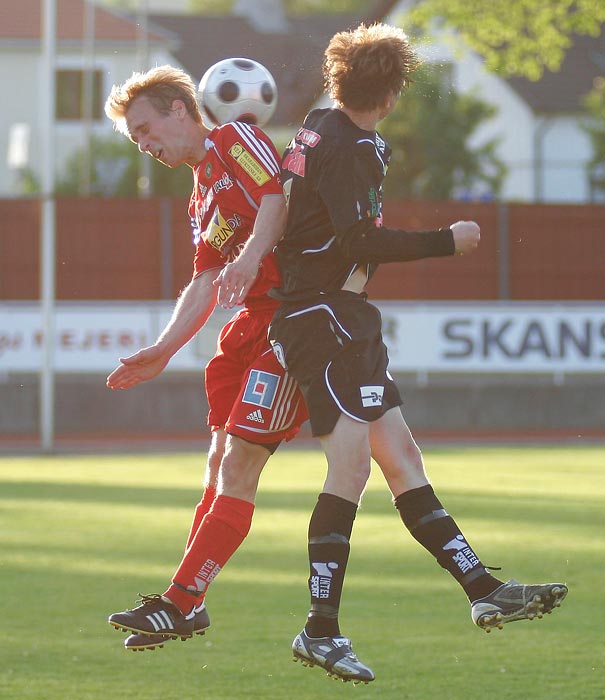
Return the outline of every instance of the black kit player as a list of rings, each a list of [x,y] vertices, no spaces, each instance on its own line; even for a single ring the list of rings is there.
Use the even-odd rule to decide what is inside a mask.
[[[374,673],[354,655],[350,640],[340,633],[338,615],[354,518],[370,472],[370,457],[375,459],[384,474],[402,520],[415,539],[455,578],[470,600],[472,621],[487,631],[511,621],[541,617],[558,606],[568,591],[564,583],[523,585],[514,580],[504,582],[491,575],[434,492],[425,472],[422,456],[400,411],[401,395],[388,371],[388,358],[381,334],[380,311],[368,302],[364,286],[380,263],[471,253],[479,245],[479,226],[471,221],[460,221],[438,231],[406,232],[381,226],[381,187],[390,158],[390,149],[375,129],[379,121],[390,114],[418,61],[403,31],[380,24],[334,35],[325,53],[324,80],[336,107],[312,111],[287,149],[282,162],[282,178],[289,206],[285,236],[276,248],[283,283],[270,293],[282,302],[271,323],[268,334],[277,357],[299,383],[308,407],[313,434],[319,437],[328,461],[327,477],[310,521],[308,534],[310,609],[305,627],[293,640],[293,654],[307,665],[321,665],[330,675],[360,683],[374,680]]]

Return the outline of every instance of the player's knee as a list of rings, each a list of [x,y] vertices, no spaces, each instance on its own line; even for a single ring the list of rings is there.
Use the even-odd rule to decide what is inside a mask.
[[[324,486],[324,490],[328,492],[352,502],[358,502],[363,493],[370,475],[370,463],[362,463],[354,460],[344,464],[329,464],[328,473]]]
[[[212,432],[212,437],[208,452],[207,461],[207,475],[212,481],[216,481],[219,470],[225,451],[225,442],[226,436],[222,430]]]
[[[219,479],[219,489],[221,493],[249,500],[253,500],[258,485],[258,481],[263,468],[270,454],[268,450],[262,447],[230,435],[227,440],[225,452],[220,466]]]
[[[416,472],[420,472],[424,470],[422,454],[420,449],[413,439],[405,442],[403,450],[403,458],[408,470]]]
[[[368,463],[357,467],[352,476],[354,481],[358,486],[361,493],[365,488],[371,473],[371,466],[368,460]]]
[[[215,450],[210,450],[208,453],[208,468],[211,473],[217,473],[223,456],[222,452]]]

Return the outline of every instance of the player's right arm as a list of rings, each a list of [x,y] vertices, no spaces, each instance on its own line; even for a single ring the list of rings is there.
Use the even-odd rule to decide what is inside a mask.
[[[217,274],[215,268],[203,272],[192,279],[180,296],[170,319],[166,326],[153,345],[149,346],[126,358],[120,358],[120,365],[107,377],[106,384],[111,389],[127,389],[149,380],[160,374],[166,366],[173,355],[191,339],[204,325],[211,314],[216,303],[216,289],[212,283]]]
[[[285,199],[282,193],[264,195],[254,225],[252,233],[236,260],[226,265],[221,271],[214,283],[218,290],[218,305],[228,309],[243,304],[248,293],[254,282],[263,259],[274,247],[282,237],[285,227],[287,213]]]
[[[286,206],[280,176],[280,158],[268,136],[261,129],[240,123],[230,123],[222,126],[215,138],[216,147],[238,184],[245,191],[247,198],[253,202],[257,211],[253,229],[238,257],[223,268],[215,282],[218,288],[218,303],[226,309],[242,304],[254,283],[262,260],[273,248],[284,234],[286,219]]]

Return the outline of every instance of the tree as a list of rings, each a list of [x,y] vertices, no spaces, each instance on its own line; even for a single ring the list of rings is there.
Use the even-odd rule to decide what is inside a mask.
[[[485,59],[487,68],[504,76],[518,75],[537,81],[546,69],[555,72],[559,69],[574,34],[597,36],[602,32],[605,21],[605,2],[589,0],[415,0],[409,19],[422,28],[426,29],[435,23],[455,29],[465,42]]]
[[[322,13],[364,12],[368,9],[368,5],[377,4],[375,3],[368,3],[367,0],[330,0],[330,3],[325,0],[282,0],[282,5],[287,14],[292,15],[299,14]],[[235,5],[237,0],[190,0],[190,8],[196,12],[215,15],[227,12],[231,12]]]
[[[601,0],[409,0],[406,4],[410,11],[402,26],[416,25],[423,31],[437,24],[454,29],[470,47],[485,58],[488,69],[506,76],[517,75],[537,81],[545,70],[557,71],[572,40],[573,34],[599,36],[605,22],[605,3]],[[283,6],[288,14],[356,12],[362,17],[371,16],[380,10],[391,11],[393,3],[359,0],[283,0]],[[191,8],[197,12],[217,14],[231,11],[236,0],[190,0]]]
[[[600,201],[605,201],[605,78],[600,78],[595,81],[595,87],[586,97],[584,103],[591,120],[585,127],[592,143],[593,156],[588,165],[588,174],[591,185],[591,198]]]
[[[493,108],[472,95],[461,95],[449,89],[444,80],[434,69],[424,68],[419,70],[415,81],[399,101],[394,111],[378,128],[394,151],[385,186],[385,196],[433,199],[448,199],[469,192],[493,196],[498,195],[505,172],[504,166],[495,155],[496,139],[475,147],[469,146],[469,139],[478,126],[496,113]]]
[[[116,197],[136,197],[138,193],[137,182],[139,175],[139,160],[142,156],[130,141],[117,134],[106,137],[93,137],[91,144],[91,194],[96,195]],[[189,196],[191,189],[191,170],[184,166],[172,171],[153,160],[151,170],[152,194],[163,196]],[[84,152],[81,148],[69,158],[62,176],[58,178],[56,189],[58,195],[81,195],[82,165]]]

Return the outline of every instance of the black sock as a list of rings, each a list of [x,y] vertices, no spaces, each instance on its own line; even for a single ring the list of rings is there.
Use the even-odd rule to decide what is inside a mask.
[[[414,538],[436,558],[437,562],[457,580],[471,601],[487,595],[503,583],[491,576],[465,539],[454,520],[445,510],[429,484],[403,493],[395,499],[395,505],[399,512],[402,520]]]
[[[338,613],[350,547],[349,542],[358,505],[328,493],[321,493],[309,523],[309,541],[308,548],[310,568],[308,583],[311,596],[311,606],[305,629],[309,637],[340,636]]]

